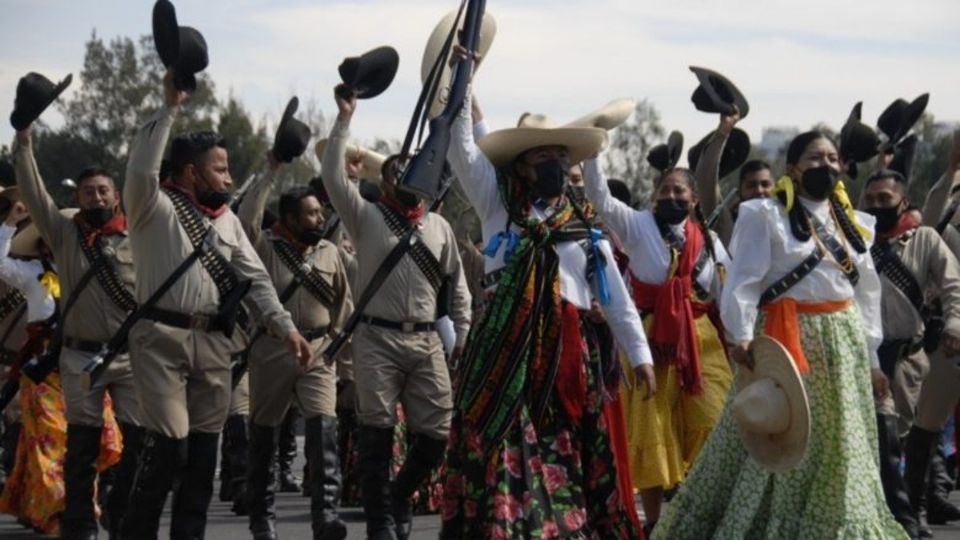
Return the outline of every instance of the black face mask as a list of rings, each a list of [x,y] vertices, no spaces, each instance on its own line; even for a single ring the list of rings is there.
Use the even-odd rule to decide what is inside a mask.
[[[324,230],[321,226],[320,228],[308,228],[301,231],[298,236],[299,240],[306,245],[315,245],[323,239],[324,235]]]
[[[654,214],[657,220],[670,225],[676,225],[682,222],[689,214],[689,201],[672,199],[658,200],[654,210]]]
[[[197,191],[196,195],[197,201],[202,205],[212,210],[217,210],[229,202],[231,197],[229,192],[222,192],[214,190],[204,176],[198,172],[197,173],[203,180],[209,189],[202,192]]]
[[[806,169],[803,173],[801,181],[803,188],[810,197],[816,200],[824,200],[834,188],[838,180],[839,175],[837,171],[829,166],[825,165],[819,167]]]
[[[418,205],[420,201],[419,197],[413,193],[404,189],[396,188],[395,191],[395,198],[402,204],[407,207],[412,208]]]
[[[899,204],[893,207],[881,208],[871,208],[866,210],[867,213],[872,215],[876,218],[875,231],[878,233],[884,233],[893,229],[898,224],[900,216]]]
[[[81,210],[81,214],[84,221],[93,227],[98,228],[103,226],[113,218],[114,214],[113,208],[99,207],[92,208]]]
[[[569,175],[569,166],[558,159],[550,159],[534,165],[534,168],[536,177],[531,188],[534,194],[541,199],[549,199],[557,197],[563,193],[566,182]]]

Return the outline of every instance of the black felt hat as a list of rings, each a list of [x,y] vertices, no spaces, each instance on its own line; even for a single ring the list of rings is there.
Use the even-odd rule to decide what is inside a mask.
[[[733,114],[735,105],[741,119],[746,118],[749,112],[749,105],[746,98],[732,82],[720,73],[706,68],[691,66],[689,68],[697,77],[700,83],[691,96],[691,100],[697,109],[704,112],[728,115]]]
[[[929,100],[929,93],[924,93],[908,104],[904,99],[899,98],[890,104],[879,117],[877,122],[879,129],[887,136],[889,145],[895,145],[903,139],[921,117],[925,110]]]
[[[676,166],[682,154],[683,146],[683,135],[677,131],[672,131],[669,135],[666,143],[655,146],[649,151],[646,158],[648,163],[655,169],[662,172],[672,168]]]
[[[179,26],[173,4],[168,0],[157,0],[153,10],[153,34],[156,50],[164,66],[173,70],[175,86],[180,90],[191,92],[195,90],[197,85],[196,74],[207,68],[209,61],[207,44],[201,33],[193,27]]]
[[[751,142],[747,133],[740,129],[734,128],[726,141],[720,161],[719,172],[719,177],[722,178],[741,167],[748,159],[751,148]],[[696,170],[700,157],[714,132],[709,133],[688,151],[688,160],[691,170]]]
[[[63,80],[56,84],[39,73],[31,72],[20,79],[16,91],[14,109],[10,117],[11,124],[15,130],[20,131],[26,128],[41,115],[43,111],[49,107],[70,84],[72,80],[72,74],[68,74]]]
[[[858,102],[853,108],[840,133],[840,153],[844,163],[859,163],[869,160],[879,153],[880,138],[872,128],[861,121],[862,113],[862,102]]]
[[[627,205],[632,207],[632,195],[630,190],[626,183],[618,179],[608,179],[607,184],[610,192],[613,197]]]
[[[272,151],[275,158],[280,162],[289,163],[304,153],[307,147],[311,134],[309,126],[293,117],[299,106],[299,99],[295,95],[289,101],[276,132]]]
[[[397,52],[394,48],[387,46],[382,46],[367,52],[360,56],[346,58],[340,65],[338,69],[343,85],[343,91],[351,92],[359,99],[367,99],[377,96],[388,88],[394,79],[399,63],[399,57]]]

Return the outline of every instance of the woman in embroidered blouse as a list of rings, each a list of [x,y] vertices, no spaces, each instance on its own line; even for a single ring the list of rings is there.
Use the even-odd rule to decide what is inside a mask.
[[[728,261],[727,253],[715,235],[706,231],[698,205],[694,175],[690,170],[676,167],[665,169],[655,183],[655,209],[638,211],[611,196],[598,160],[589,160],[585,165],[586,192],[604,223],[619,237],[630,260],[630,283],[637,308],[645,316],[659,389],[652,400],[645,399],[641,385],[628,378],[624,390],[628,441],[633,485],[640,490],[648,532],[658,520],[664,491],[681,482],[720,415],[732,379],[719,328],[719,317],[715,300],[720,294],[722,268]]]
[[[785,473],[770,473],[749,457],[736,428],[728,405],[687,479],[661,519],[654,537],[667,539],[736,538],[907,538],[887,508],[878,473],[873,393],[880,396],[887,391],[879,371],[875,350],[881,339],[879,281],[868,251],[874,218],[853,210],[839,177],[840,164],[835,143],[815,130],[799,135],[787,149],[787,175],[778,182],[774,198],[748,201],[740,206],[731,246],[732,261],[721,300],[722,321],[734,345],[731,354],[739,369],[752,369],[747,347],[757,332],[775,337],[790,350],[801,373],[810,403],[811,437],[806,455],[794,469]],[[790,286],[782,281],[817,251],[823,256],[811,271]]]

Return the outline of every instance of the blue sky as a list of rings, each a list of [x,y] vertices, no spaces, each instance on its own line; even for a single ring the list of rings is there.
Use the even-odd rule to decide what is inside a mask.
[[[556,0],[487,0],[487,9],[498,20],[498,36],[476,80],[476,89],[493,127],[509,127],[523,111],[542,112],[562,122],[575,118],[617,97],[649,98],[660,112],[665,128],[682,130],[689,140],[697,140],[716,125],[716,117],[696,111],[688,100],[696,82],[687,65],[705,65],[722,71],[739,85],[751,101],[751,114],[741,125],[758,142],[762,126],[780,125],[807,127],[821,120],[838,127],[856,101],[863,100],[865,120],[872,121],[896,96],[910,99],[925,91],[932,93],[929,109],[939,120],[960,120],[960,3],[955,0],[723,0]],[[336,67],[343,58],[386,43],[397,48],[402,60],[395,84],[379,98],[361,103],[354,125],[354,135],[365,142],[376,137],[401,138],[417,96],[422,49],[435,23],[458,2],[449,0],[314,0],[175,0],[181,23],[200,28],[210,45],[210,72],[222,98],[232,92],[262,121],[272,126],[292,93],[333,115],[332,87],[338,82]],[[8,142],[14,133],[5,118],[12,107],[17,79],[28,71],[38,71],[54,79],[81,69],[84,43],[94,29],[105,38],[142,35],[150,31],[151,0],[0,0],[0,111],[0,140]],[[52,110],[43,118],[55,126],[60,121]]]

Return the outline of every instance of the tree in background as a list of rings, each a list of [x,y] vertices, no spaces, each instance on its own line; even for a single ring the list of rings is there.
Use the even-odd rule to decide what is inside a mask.
[[[651,148],[664,140],[665,131],[660,122],[660,116],[653,105],[645,99],[637,103],[634,113],[630,119],[613,131],[609,148],[605,154],[605,166],[608,177],[622,179],[630,188],[636,204],[642,206],[648,203],[651,195],[654,172],[646,160],[646,155]]]

